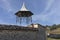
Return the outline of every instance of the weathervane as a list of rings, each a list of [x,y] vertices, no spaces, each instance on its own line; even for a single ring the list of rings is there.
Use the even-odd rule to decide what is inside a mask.
[[[16,17],[16,23],[21,23],[19,24],[24,23],[28,23],[26,24],[32,23],[32,17],[33,13],[31,11],[27,10],[24,3],[23,3],[22,7],[19,11],[15,13]]]

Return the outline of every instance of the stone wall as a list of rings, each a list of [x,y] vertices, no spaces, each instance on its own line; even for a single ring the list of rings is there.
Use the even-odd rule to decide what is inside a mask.
[[[5,30],[1,30],[0,33],[0,40],[37,40],[37,32],[27,31],[18,31],[14,30],[16,31],[12,30],[14,31]]]
[[[45,31],[43,27],[40,27],[40,29],[39,27],[37,31],[33,30],[32,31],[30,30],[27,31],[23,30],[7,30],[3,29],[5,30],[0,30],[0,40],[46,40],[46,36]]]

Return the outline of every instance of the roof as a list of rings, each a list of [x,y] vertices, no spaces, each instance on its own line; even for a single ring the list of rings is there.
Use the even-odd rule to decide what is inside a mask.
[[[29,17],[33,15],[33,13],[32,12],[27,10],[25,6],[25,3],[23,3],[22,7],[19,11],[15,13],[16,16],[21,17]]]
[[[20,11],[28,11],[25,6],[25,3],[23,3],[22,8],[21,7]]]
[[[14,14],[20,17],[29,17],[33,15],[34,14],[30,11],[19,11],[16,13]]]

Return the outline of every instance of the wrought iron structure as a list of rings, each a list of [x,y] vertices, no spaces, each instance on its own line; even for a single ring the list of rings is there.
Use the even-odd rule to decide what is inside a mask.
[[[18,23],[19,21],[20,24],[26,22],[24,23],[30,24],[28,23],[32,22],[32,17],[33,13],[31,11],[27,10],[24,3],[23,4],[21,9],[19,9],[21,10],[15,13],[16,17],[16,23]]]

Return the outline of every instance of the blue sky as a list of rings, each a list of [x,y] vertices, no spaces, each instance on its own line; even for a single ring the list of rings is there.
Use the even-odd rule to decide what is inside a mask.
[[[56,24],[60,24],[60,0],[0,0],[0,24],[16,24],[16,19],[14,14],[18,11],[19,11],[22,6],[23,2],[25,2],[26,8],[35,14],[31,17],[33,17],[33,23],[39,23],[43,25],[49,25]]]

